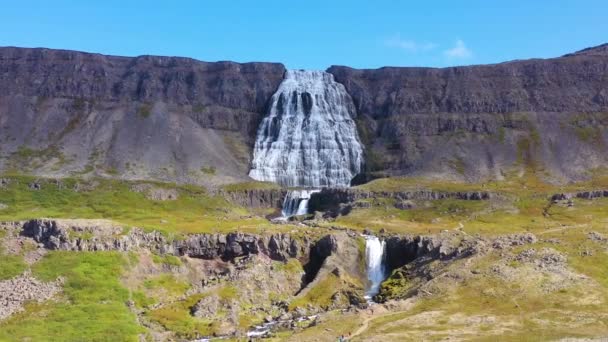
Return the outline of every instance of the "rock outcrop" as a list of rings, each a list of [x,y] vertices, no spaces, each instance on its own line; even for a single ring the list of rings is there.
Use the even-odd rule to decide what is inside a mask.
[[[608,197],[608,190],[592,190],[588,191],[583,191],[571,193],[561,193],[555,194],[551,196],[551,200],[554,202],[562,201],[566,200],[570,200],[574,198],[585,199],[590,199]]]
[[[422,200],[456,199],[465,200],[488,200],[496,195],[486,191],[458,191],[454,192],[427,190],[397,191],[371,191],[352,188],[326,188],[317,193],[312,194],[308,205],[310,212],[319,211],[334,210],[341,204],[363,205],[355,202],[362,200],[372,200],[382,198],[394,199],[399,201]]]
[[[61,290],[62,278],[52,282],[43,282],[33,277],[28,273],[26,273],[11,279],[0,281],[0,320],[23,310],[23,306],[28,302],[42,302],[50,299]]]
[[[145,248],[163,254],[184,255],[195,258],[212,259],[219,258],[227,260],[252,254],[264,254],[274,260],[284,261],[290,258],[307,259],[311,241],[306,237],[299,238],[286,234],[279,234],[259,235],[240,233],[216,234],[193,234],[182,240],[169,241],[165,236],[156,231],[147,232],[138,228],[133,228],[126,232],[120,227],[103,220],[76,220],[39,219],[23,222],[21,235],[33,238],[37,242],[43,244],[46,248],[54,250],[85,251],[105,251],[109,250],[128,251],[138,248]]]
[[[232,203],[249,208],[281,208],[284,199],[287,192],[286,190],[278,189],[245,189],[241,190],[224,190],[218,191],[218,195],[222,196]]]

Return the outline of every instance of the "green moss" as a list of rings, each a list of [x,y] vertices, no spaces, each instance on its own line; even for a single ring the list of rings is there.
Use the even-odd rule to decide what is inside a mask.
[[[128,298],[128,291],[121,286],[119,279],[125,260],[119,253],[105,252],[92,253],[88,252],[62,252],[54,251],[48,253],[42,260],[33,266],[33,275],[45,281],[51,281],[60,276],[65,277],[64,290],[65,300],[40,304],[28,304],[25,312],[14,316],[0,324],[0,340],[35,341],[138,341],[138,334],[143,331],[137,324],[134,316],[125,304]]]
[[[335,274],[330,273],[312,288],[303,296],[297,298],[290,303],[289,308],[290,310],[294,310],[299,307],[306,307],[310,305],[323,308],[328,308],[332,303],[332,298],[334,295],[342,286],[340,279]]]
[[[143,118],[147,118],[151,115],[152,107],[150,104],[144,103],[139,106],[137,112],[138,115]]]
[[[228,302],[237,299],[238,295],[238,291],[236,287],[227,285],[219,289],[217,293],[221,300],[225,302]]]
[[[575,132],[579,139],[587,143],[592,144],[603,144],[602,133],[602,129],[598,127],[575,127]]]
[[[119,174],[119,170],[118,172],[117,168],[113,167],[110,167],[105,170],[107,174],[112,175],[114,176]]]
[[[378,295],[381,301],[385,301],[393,299],[403,299],[407,298],[409,292],[412,286],[411,282],[407,278],[406,271],[402,269],[395,269],[392,273],[381,285],[379,294]]]
[[[164,264],[172,266],[182,266],[183,264],[179,258],[175,256],[167,254],[161,256],[156,254],[154,254],[152,258],[153,258],[153,262],[157,263],[158,264]]]
[[[463,160],[459,157],[456,157],[456,158],[449,161],[449,163],[450,167],[460,174],[463,175],[464,175],[465,171],[465,164]]]
[[[167,295],[178,296],[186,292],[190,287],[188,283],[178,279],[174,276],[170,274],[163,274],[153,278],[145,280],[143,284],[146,289],[151,290],[156,290],[161,289],[165,291]]]
[[[196,294],[185,299],[146,313],[149,318],[161,325],[166,329],[171,331],[180,337],[191,339],[203,336],[207,336],[211,335],[217,331],[217,326],[211,321],[194,317],[190,314],[190,309],[207,294]]]
[[[499,142],[503,144],[506,142],[506,128],[501,126],[498,131],[497,137]]]
[[[216,171],[215,167],[211,166],[207,167],[203,167],[201,168],[201,172],[202,172],[209,175],[215,175]]]
[[[201,104],[196,104],[192,107],[192,111],[196,113],[203,113],[205,110],[205,106]]]
[[[278,261],[273,263],[274,267],[274,269],[278,272],[286,272],[292,274],[298,274],[304,272],[302,265],[298,259],[293,258],[291,259],[290,259],[286,262],[280,262]]]
[[[233,191],[254,190],[260,190],[281,189],[276,183],[256,181],[250,181],[252,182],[247,182],[235,183],[222,186],[222,189],[226,191]]]

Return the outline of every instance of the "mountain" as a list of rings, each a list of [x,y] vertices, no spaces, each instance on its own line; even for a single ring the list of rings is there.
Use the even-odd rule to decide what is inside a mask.
[[[187,58],[144,56],[130,58],[61,50],[0,47],[0,171],[16,171],[51,176],[94,174],[111,177],[164,180],[212,185],[246,180],[257,128],[266,113],[270,99],[284,77],[285,66],[275,63],[202,62]],[[442,68],[389,67],[372,70],[360,70],[334,65],[327,70],[346,88],[355,105],[360,138],[365,146],[367,174],[414,175],[473,181],[501,178],[532,171],[558,182],[585,178],[590,171],[608,166],[608,61],[607,44],[556,58],[515,61],[491,65]]]
[[[198,183],[229,182],[246,178],[249,167],[249,151],[258,125],[265,113],[266,104],[282,79],[285,69],[281,64],[265,63],[251,63],[241,64],[229,62],[206,63],[187,58],[144,56],[133,58],[109,56],[71,51],[6,47],[0,49],[0,137],[2,144],[0,167],[3,171],[18,170],[53,176],[90,173],[128,178],[151,179]]]
[[[501,178],[510,171],[525,169],[526,165],[549,172],[556,179],[578,179],[590,170],[607,165],[608,85],[608,61],[607,44],[560,58],[517,61],[488,65],[442,68],[382,68],[374,70],[357,70],[346,67],[334,66],[328,70],[335,75],[337,81],[343,83],[353,98],[363,127],[369,127],[366,143],[374,155],[372,169],[398,174],[416,174],[475,180],[486,178]]]

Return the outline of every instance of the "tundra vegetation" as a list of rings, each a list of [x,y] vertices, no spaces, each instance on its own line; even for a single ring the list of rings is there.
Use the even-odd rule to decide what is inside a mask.
[[[259,234],[288,233],[313,239],[343,231],[361,232],[365,229],[386,236],[401,234],[432,236],[447,234],[455,245],[468,238],[492,239],[511,234],[534,234],[537,242],[494,249],[490,242],[481,254],[457,260],[430,260],[428,265],[405,265],[391,271],[380,290],[384,306],[377,304],[373,315],[368,309],[339,310],[337,295],[363,289],[365,280],[347,272],[330,272],[299,296],[306,260],[267,261],[260,257],[242,261],[241,277],[228,281],[220,276],[201,289],[201,269],[221,269],[235,267],[231,262],[204,260],[149,251],[101,251],[93,252],[47,251],[34,261],[29,259],[38,246],[28,240],[15,250],[9,230],[0,230],[1,247],[0,282],[28,272],[45,283],[61,279],[61,292],[48,301],[26,303],[23,309],[0,322],[0,340],[72,341],[77,340],[179,340],[244,331],[270,316],[279,315],[276,303],[285,303],[288,313],[315,308],[324,312],[311,327],[277,331],[269,341],[333,340],[338,335],[351,333],[353,341],[437,339],[456,336],[463,339],[548,340],[569,337],[594,337],[607,335],[608,313],[608,198],[573,197],[567,200],[551,200],[554,194],[608,189],[608,179],[600,169],[584,182],[561,185],[548,184],[536,172],[485,183],[460,183],[418,178],[385,178],[355,187],[351,191],[401,192],[418,190],[447,191],[485,191],[493,194],[489,200],[411,200],[411,206],[400,210],[397,198],[377,197],[359,200],[348,214],[322,218],[308,218],[303,225],[297,222],[270,223],[265,216],[277,209],[244,208],[221,196],[221,191],[278,190],[274,185],[259,182],[235,184],[213,192],[194,186],[155,182],[70,178],[58,180],[6,174],[0,193],[0,220],[9,222],[40,218],[106,219],[129,229],[155,230],[172,240],[186,239],[189,234],[243,232]],[[157,199],[149,189],[171,190],[172,199]],[[353,247],[357,254],[364,254],[365,245],[359,237]],[[94,237],[83,231],[78,237],[87,240]],[[211,317],[204,307],[214,309]],[[354,268],[364,269],[362,262]]]

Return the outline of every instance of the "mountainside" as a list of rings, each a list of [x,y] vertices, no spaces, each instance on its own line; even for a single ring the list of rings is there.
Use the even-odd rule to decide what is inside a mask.
[[[275,63],[207,63],[185,58],[144,56],[132,58],[56,50],[6,47],[0,49],[0,168],[4,173],[17,171],[52,176],[96,174],[113,177],[165,180],[209,185],[246,180],[257,128],[268,109],[269,100],[283,79],[285,67]],[[559,181],[584,178],[588,172],[608,165],[608,54],[604,45],[554,59],[517,61],[492,65],[445,68],[384,68],[373,70],[359,70],[337,66],[327,69],[345,87],[355,103],[360,136],[365,146],[367,170],[372,173],[400,175],[406,174],[475,181],[531,172]]]
[[[555,178],[575,179],[583,176],[586,171],[607,165],[606,153],[608,116],[608,54],[604,45],[559,58],[516,61],[492,65],[443,68],[384,68],[373,70],[358,70],[334,65],[328,71],[334,74],[337,81],[343,83],[354,100],[365,139],[371,155],[369,168],[375,171],[387,171],[394,174],[411,173],[474,180],[487,177],[501,178],[510,171],[520,171],[531,168],[547,171]]]
[[[16,170],[56,176],[96,172],[104,175],[192,182],[197,183],[233,181],[246,178],[249,167],[250,149],[258,125],[265,113],[266,103],[282,80],[285,69],[281,64],[263,63],[240,64],[231,62],[206,63],[186,58],[145,56],[129,58],[60,50],[14,48],[0,48],[0,137],[2,144],[0,170]]]

